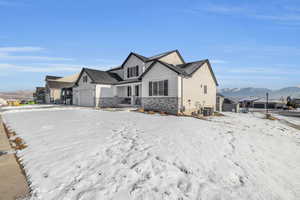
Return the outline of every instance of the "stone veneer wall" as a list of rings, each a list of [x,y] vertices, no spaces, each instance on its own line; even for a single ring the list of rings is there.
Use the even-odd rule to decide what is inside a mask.
[[[145,110],[162,111],[173,114],[177,114],[180,110],[179,111],[180,105],[180,98],[174,97],[143,97],[142,100],[142,106]]]
[[[122,100],[122,98],[116,97],[102,97],[104,98],[99,98],[98,101],[98,106],[101,108],[113,107],[117,107],[119,103],[120,104]]]

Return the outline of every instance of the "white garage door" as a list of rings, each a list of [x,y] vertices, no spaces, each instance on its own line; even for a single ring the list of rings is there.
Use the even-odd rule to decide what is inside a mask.
[[[83,89],[79,91],[79,105],[82,106],[87,106],[91,107],[95,106],[95,99],[94,95],[93,90],[87,89]]]

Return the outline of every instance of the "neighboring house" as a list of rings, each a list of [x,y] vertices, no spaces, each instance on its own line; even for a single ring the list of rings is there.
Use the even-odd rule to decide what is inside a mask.
[[[216,94],[218,84],[210,64],[208,60],[204,60],[186,63],[178,51],[174,50],[150,57],[146,57],[135,53],[130,53],[120,67],[114,68],[107,71],[103,71],[83,68],[73,88],[73,102],[75,105],[104,107],[135,106],[150,110],[163,111],[176,114],[180,112],[190,113],[193,112],[200,112],[204,109],[216,110]]]
[[[36,90],[34,94],[33,95],[35,103],[45,103],[45,87],[36,87]]]
[[[293,98],[292,101],[293,105],[294,104],[296,108],[300,108],[300,98]]]
[[[223,112],[240,112],[240,106],[239,101],[236,100],[232,98],[226,97],[225,97],[223,102],[222,109]]]
[[[222,94],[218,93],[217,92],[216,107],[216,111],[221,112],[223,111],[223,107],[222,109],[224,101],[225,98]]]
[[[0,106],[6,106],[8,104],[7,101],[1,98],[0,99]]]
[[[57,103],[68,104],[72,104],[72,97],[73,97],[72,93],[72,89],[74,85],[74,84],[78,78],[79,74],[69,75],[71,76],[62,77],[50,76],[46,76],[45,81],[46,79],[45,94],[45,102],[48,103]]]
[[[266,108],[268,107],[270,109],[281,109],[287,104],[284,101],[276,99],[268,99],[268,103],[265,97],[259,99],[254,101],[253,104],[253,108],[267,109]]]

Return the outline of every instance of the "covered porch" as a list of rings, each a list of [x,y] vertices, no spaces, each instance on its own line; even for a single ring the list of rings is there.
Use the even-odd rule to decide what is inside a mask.
[[[119,102],[118,106],[123,107],[129,106],[133,106],[137,107],[141,106],[141,100],[142,86],[140,82],[138,83],[132,83],[128,84],[116,85],[116,97],[118,97],[119,101]]]

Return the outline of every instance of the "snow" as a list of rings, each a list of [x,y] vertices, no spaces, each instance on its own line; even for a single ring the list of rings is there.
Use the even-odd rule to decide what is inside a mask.
[[[147,200],[154,199],[164,199],[168,200],[179,199],[200,199],[204,200],[219,199],[231,200],[252,199],[274,199],[295,200],[300,199],[300,140],[299,131],[289,127],[277,121],[263,119],[261,114],[248,114],[226,113],[227,117],[215,117],[208,120],[203,120],[187,117],[152,115],[133,112],[113,112],[80,108],[46,108],[26,110],[21,112],[13,112],[9,111],[2,113],[6,124],[20,136],[27,143],[28,147],[17,153],[21,159],[30,180],[33,193],[32,200],[39,199],[47,200],[74,199],[112,199],[116,200],[139,199]]]

